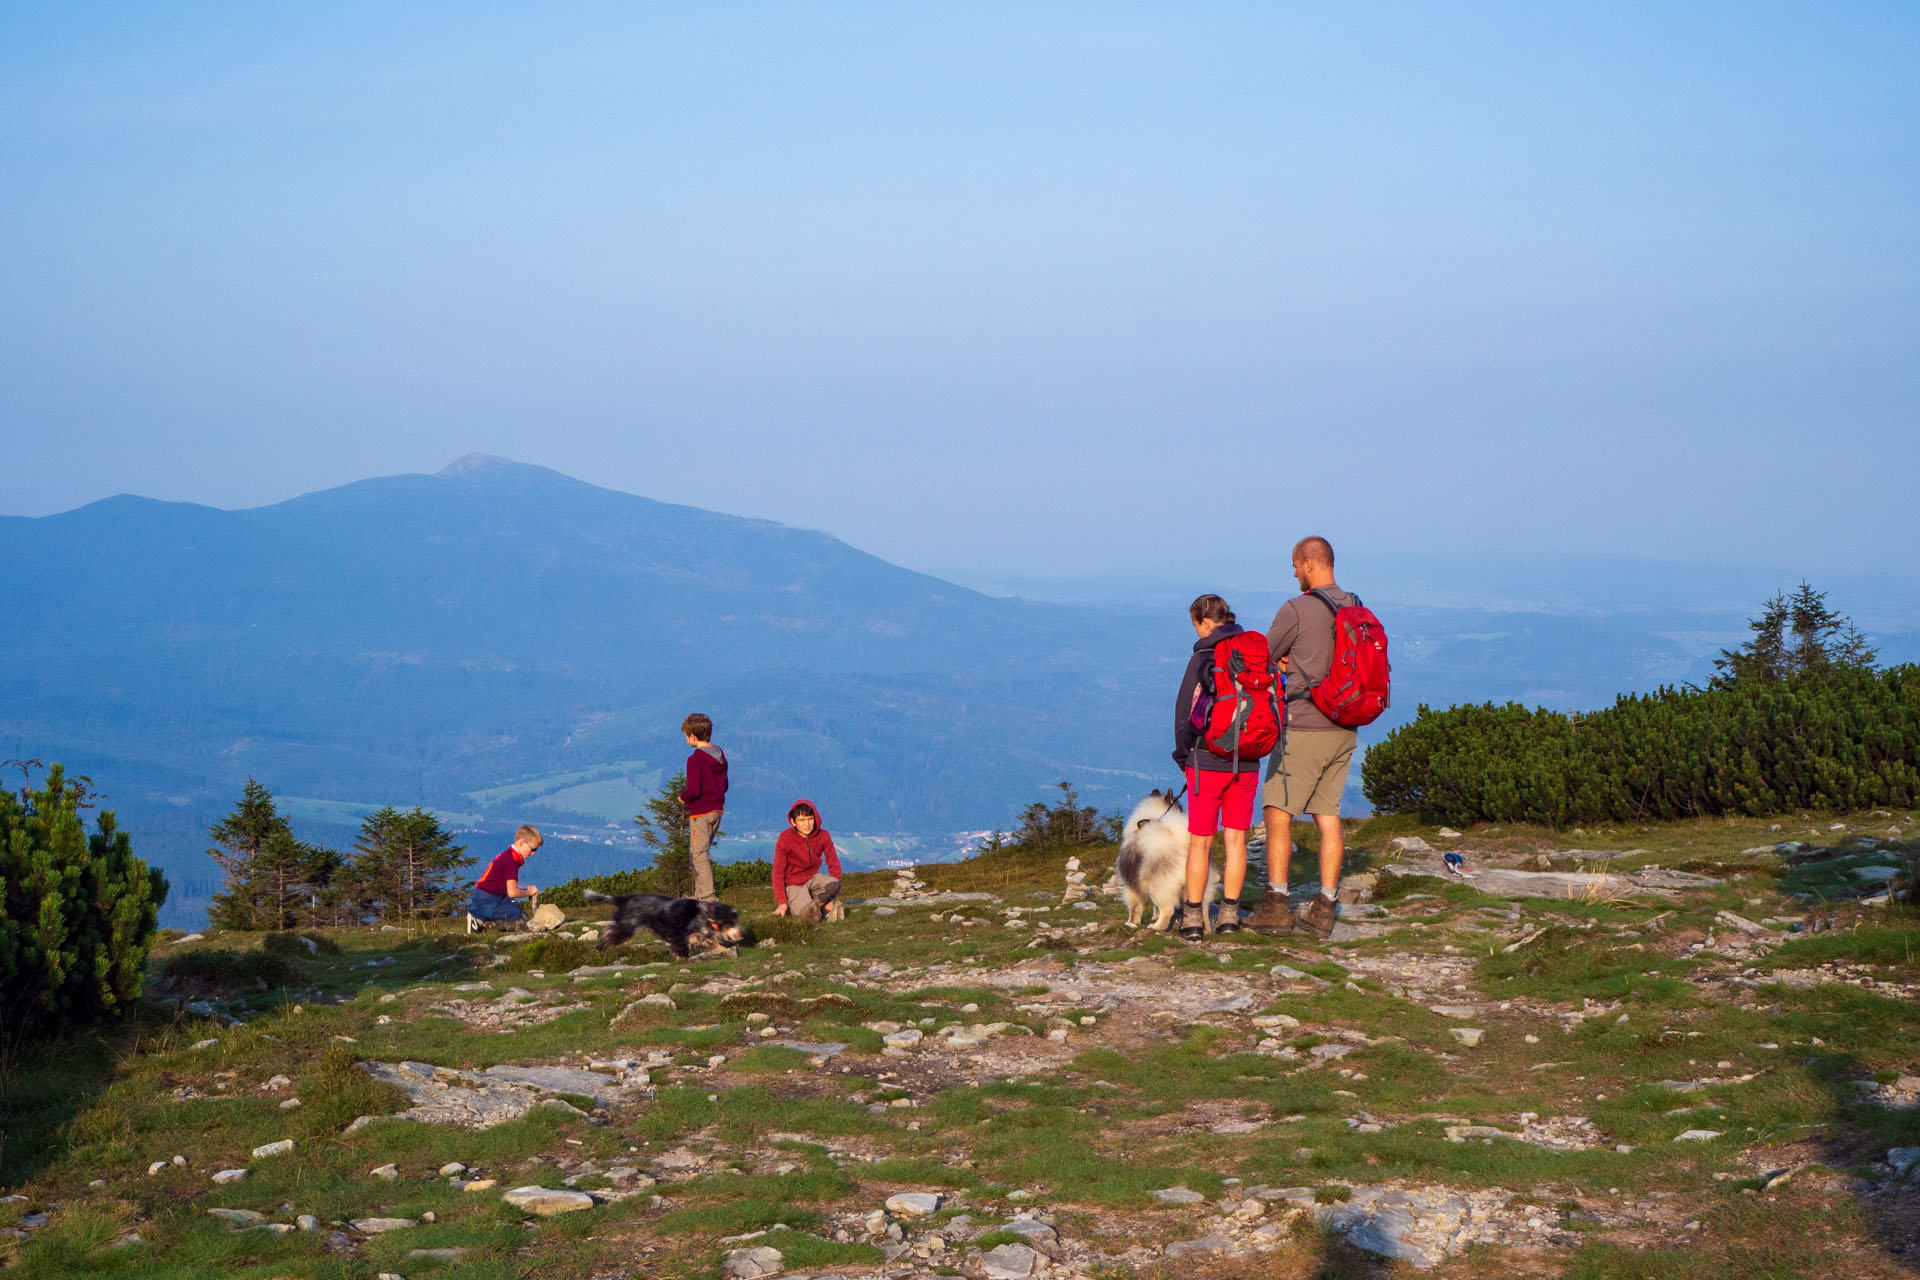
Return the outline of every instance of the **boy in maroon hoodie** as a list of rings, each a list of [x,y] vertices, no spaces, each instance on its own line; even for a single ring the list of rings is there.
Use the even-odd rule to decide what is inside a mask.
[[[789,830],[778,836],[773,861],[772,883],[776,901],[775,915],[789,914],[818,924],[837,897],[842,870],[832,838],[820,823],[818,812],[811,802],[801,798],[788,810]]]
[[[681,726],[685,739],[692,750],[685,769],[686,785],[680,797],[687,810],[690,832],[690,856],[694,879],[693,896],[702,902],[716,901],[710,849],[722,818],[728,782],[728,765],[724,753],[712,744],[713,721],[706,714],[695,713],[687,716]]]

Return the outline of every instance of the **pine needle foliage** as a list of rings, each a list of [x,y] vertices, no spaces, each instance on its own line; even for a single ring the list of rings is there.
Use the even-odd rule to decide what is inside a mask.
[[[1754,637],[1739,650],[1723,651],[1709,688],[1662,688],[1648,695],[1622,695],[1611,708],[1573,716],[1511,704],[1427,708],[1367,752],[1364,793],[1380,813],[1417,813],[1430,822],[1532,822],[1546,825],[1684,819],[1724,815],[1761,816],[1805,808],[1845,811],[1888,806],[1910,807],[1920,800],[1920,667],[1874,668],[1875,651],[1847,618],[1827,607],[1824,594],[1803,582],[1792,596],[1777,595],[1750,624]]]
[[[338,854],[296,839],[269,790],[250,776],[232,811],[208,831],[213,847],[207,851],[226,876],[225,888],[213,897],[208,920],[213,927],[240,930],[276,930],[307,924],[337,923],[333,880],[342,862]]]
[[[342,872],[346,895],[361,918],[401,924],[451,913],[464,895],[463,873],[475,863],[432,813],[417,807],[404,811],[386,805],[364,819],[354,855]]]
[[[24,1041],[62,1033],[128,1013],[141,990],[147,954],[168,886],[161,874],[133,855],[129,835],[118,829],[112,812],[100,812],[93,834],[86,833],[80,814],[90,797],[84,782],[70,781],[57,763],[48,769],[41,786],[0,792],[0,1056],[0,1066]]]
[[[673,898],[691,895],[693,886],[690,821],[681,796],[686,787],[686,778],[683,770],[667,780],[655,795],[644,801],[643,811],[634,818],[642,839],[653,851],[652,863],[646,870],[648,881],[655,887],[650,890]],[[721,833],[715,830],[716,842]]]

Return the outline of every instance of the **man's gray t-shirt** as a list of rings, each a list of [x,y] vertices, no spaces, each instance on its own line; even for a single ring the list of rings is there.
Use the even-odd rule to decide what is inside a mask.
[[[1352,731],[1331,721],[1305,694],[1328,676],[1334,656],[1334,612],[1315,595],[1304,593],[1282,604],[1266,634],[1271,655],[1275,660],[1287,657],[1287,731]],[[1355,596],[1336,586],[1322,589],[1340,607],[1357,603]]]

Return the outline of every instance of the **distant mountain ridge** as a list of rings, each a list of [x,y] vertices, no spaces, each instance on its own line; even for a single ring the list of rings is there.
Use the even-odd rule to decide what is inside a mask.
[[[0,756],[55,759],[95,778],[143,851],[183,883],[207,877],[204,831],[253,775],[287,800],[304,835],[342,846],[365,809],[383,803],[437,807],[469,830],[482,853],[524,819],[569,829],[549,855],[547,876],[633,864],[636,850],[609,847],[646,795],[685,758],[677,724],[690,709],[711,712],[736,769],[727,827],[738,835],[775,830],[792,798],[810,795],[837,832],[906,833],[951,851],[953,833],[1004,825],[1063,777],[1110,811],[1170,776],[1168,697],[1190,642],[1178,574],[1127,603],[1051,603],[996,597],[888,563],[822,533],[609,491],[540,467],[472,455],[438,473],[370,479],[236,512],[123,495],[47,518],[0,517],[9,606],[0,613]],[[1422,703],[1514,698],[1564,709],[1602,705],[1618,692],[1704,676],[1714,645],[1736,639],[1740,616],[1510,611],[1395,604],[1372,584],[1362,557],[1353,584],[1382,615],[1394,639],[1395,707],[1362,741],[1375,740]],[[1243,622],[1258,626],[1293,588],[1280,564],[1271,583],[1234,592]],[[1888,659],[1920,654],[1914,635],[1896,635]]]

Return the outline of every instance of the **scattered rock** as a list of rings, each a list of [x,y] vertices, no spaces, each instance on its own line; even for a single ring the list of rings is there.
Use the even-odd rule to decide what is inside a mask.
[[[265,1221],[265,1215],[259,1211],[233,1208],[208,1208],[205,1214],[238,1226],[252,1226]]]
[[[396,1230],[410,1229],[419,1226],[418,1220],[407,1218],[377,1217],[350,1220],[349,1224],[354,1230],[367,1235],[374,1235]]]
[[[1722,1136],[1721,1132],[1703,1129],[1689,1129],[1677,1135],[1672,1141],[1709,1141]]]
[[[1474,1028],[1455,1027],[1449,1029],[1450,1035],[1461,1044],[1466,1047],[1475,1047],[1480,1044],[1485,1034],[1484,1029]]]
[[[784,1264],[780,1251],[768,1246],[755,1246],[735,1249],[729,1252],[723,1264],[723,1274],[733,1280],[757,1280],[761,1277],[771,1276],[780,1272]]]
[[[249,1176],[249,1171],[245,1169],[226,1169],[214,1173],[211,1180],[217,1184],[230,1184],[243,1180]]]
[[[1023,1280],[1033,1274],[1040,1255],[1030,1245],[1009,1243],[997,1246],[982,1255],[981,1262],[984,1276],[989,1280]]]
[[[284,1139],[252,1148],[251,1157],[257,1159],[289,1153],[294,1149],[294,1142],[290,1139]]]
[[[511,1189],[503,1195],[504,1202],[540,1216],[551,1216],[588,1209],[594,1205],[593,1197],[583,1192],[560,1189],[552,1189],[534,1185]]]
[[[1156,1190],[1150,1193],[1158,1200],[1164,1203],[1177,1204],[1190,1204],[1204,1202],[1205,1198],[1201,1193],[1191,1190],[1183,1184],[1177,1184],[1172,1187]]]
[[[939,1209],[943,1199],[938,1193],[908,1192],[891,1196],[885,1203],[886,1211],[902,1217],[915,1218],[931,1215]]]

